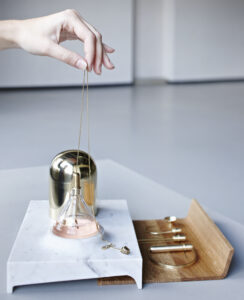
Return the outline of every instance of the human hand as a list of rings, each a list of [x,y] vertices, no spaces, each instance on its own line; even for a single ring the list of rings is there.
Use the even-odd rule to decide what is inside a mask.
[[[96,74],[101,75],[102,65],[108,69],[114,69],[114,66],[111,62],[108,56],[108,53],[113,53],[115,50],[102,42],[102,35],[91,25],[78,14],[78,12],[72,9],[69,9],[64,11],[43,17],[18,21],[18,28],[15,43],[21,48],[33,54],[47,56],[55,58],[70,65],[79,69],[86,69],[89,71],[94,70]],[[79,40],[84,42],[84,48],[85,58],[80,55],[61,46],[60,43],[67,40]]]

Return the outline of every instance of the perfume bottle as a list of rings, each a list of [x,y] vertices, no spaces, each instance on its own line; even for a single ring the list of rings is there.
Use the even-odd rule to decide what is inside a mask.
[[[80,182],[80,174],[74,171],[72,181],[72,186],[69,198],[61,210],[54,225],[53,224],[52,232],[56,235],[65,238],[70,238],[77,239],[88,238],[97,235],[98,233],[102,233],[102,228],[97,222],[94,216],[88,207],[83,197]]]

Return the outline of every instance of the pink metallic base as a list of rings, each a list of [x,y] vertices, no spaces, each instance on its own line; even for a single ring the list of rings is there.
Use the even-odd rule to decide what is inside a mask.
[[[61,225],[57,223],[53,226],[52,231],[55,235],[65,238],[75,239],[79,239],[88,238],[96,235],[99,233],[96,222],[95,221],[85,220],[79,220],[78,218],[77,222],[77,226],[73,226]]]

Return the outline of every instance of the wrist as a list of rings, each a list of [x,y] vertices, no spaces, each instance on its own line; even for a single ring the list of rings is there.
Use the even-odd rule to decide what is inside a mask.
[[[5,21],[1,21],[0,24],[0,49],[15,48],[19,48],[18,37],[20,33],[21,21],[15,20],[9,20]]]

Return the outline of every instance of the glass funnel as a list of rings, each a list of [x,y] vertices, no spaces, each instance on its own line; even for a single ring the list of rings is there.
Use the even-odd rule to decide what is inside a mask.
[[[80,174],[75,172],[73,173],[72,186],[69,198],[60,212],[58,216],[57,220],[52,229],[54,234],[64,238],[70,238],[77,239],[88,238],[94,236],[103,231],[101,226],[97,222],[94,216],[90,211],[83,197],[80,185]]]

